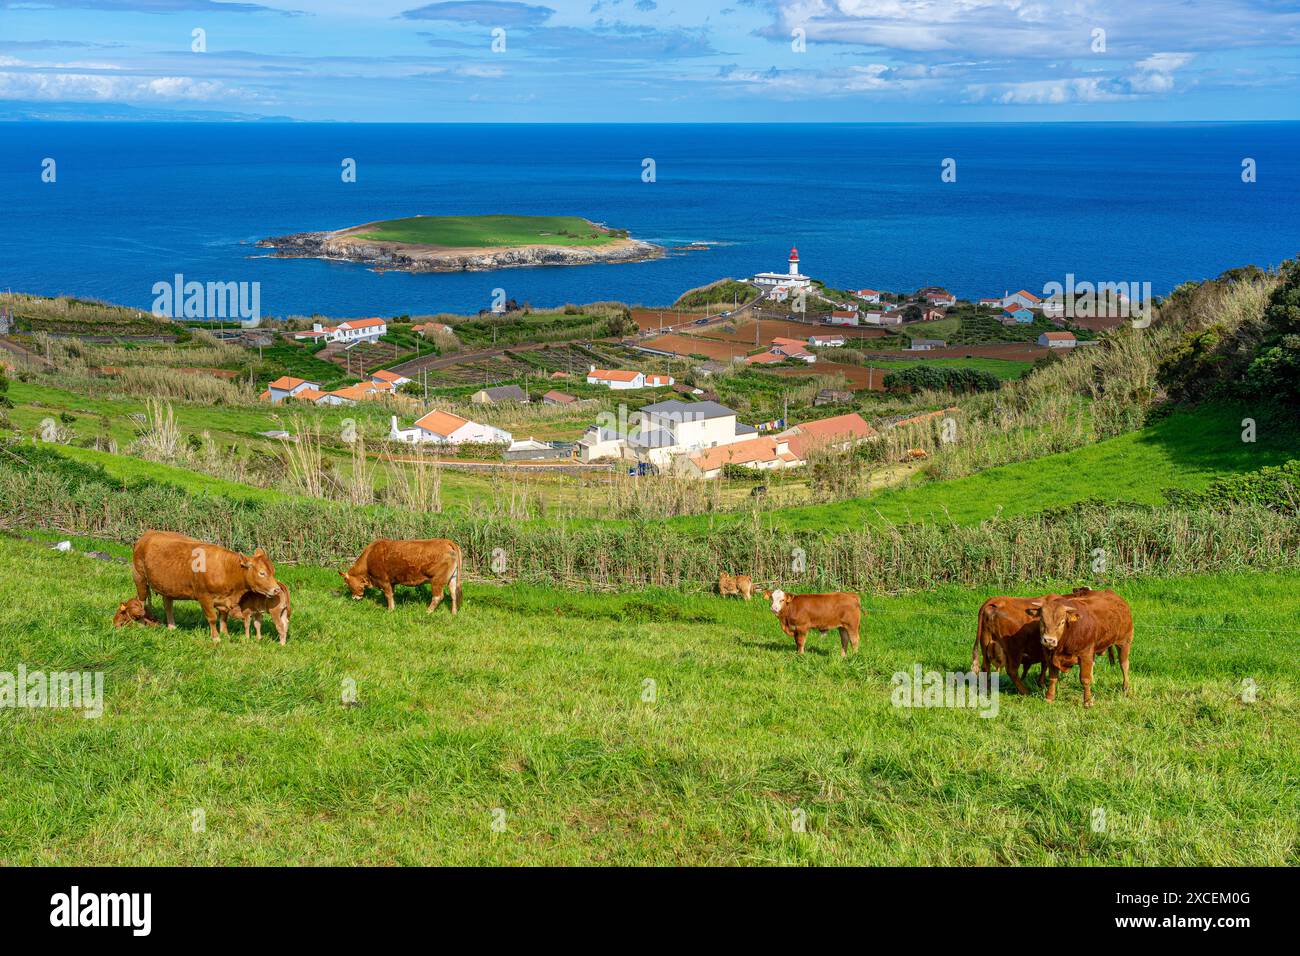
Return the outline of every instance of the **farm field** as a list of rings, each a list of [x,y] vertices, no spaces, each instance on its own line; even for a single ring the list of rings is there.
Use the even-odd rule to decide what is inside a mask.
[[[454,248],[516,247],[537,244],[568,246],[601,246],[617,240],[616,236],[578,216],[478,215],[474,216],[420,216],[365,224],[361,237],[376,240]]]
[[[129,566],[7,538],[0,541],[7,588],[37,576],[62,596],[56,603],[6,602],[0,609],[0,657],[50,669],[104,671],[105,714],[97,720],[62,710],[0,710],[0,751],[8,781],[0,806],[0,864],[172,864],[1005,864],[1293,865],[1297,864],[1300,687],[1286,641],[1300,607],[1295,573],[1130,581],[1121,588],[1134,607],[1133,696],[1121,698],[1117,670],[1098,667],[1096,708],[1083,710],[1076,671],[1064,679],[1056,704],[1003,692],[990,719],[970,709],[893,707],[891,679],[896,672],[962,670],[969,662],[973,615],[984,593],[962,587],[867,599],[862,651],[842,662],[836,639],[813,636],[801,660],[764,604],[658,590],[610,595],[471,583],[460,615],[425,614],[426,591],[400,591],[392,615],[375,593],[357,604],[346,598],[334,568],[282,567],[296,609],[287,647],[235,638],[211,646],[194,603],[177,604],[179,629],[111,629],[110,612],[132,589]],[[79,540],[74,545],[125,557],[126,547]],[[1090,816],[1098,806],[1106,809],[1106,832],[1091,832]],[[356,706],[342,704],[345,680],[355,681]],[[1258,688],[1253,704],[1241,700],[1247,678]],[[203,810],[205,833],[192,830],[193,811]]]
[[[921,364],[940,367],[967,368],[979,371],[987,371],[1005,382],[1019,378],[1033,368],[1030,362],[983,358],[960,359],[946,358],[926,360],[923,353],[909,353],[906,360],[891,360],[872,358],[872,365],[878,369],[893,370],[915,367]]]

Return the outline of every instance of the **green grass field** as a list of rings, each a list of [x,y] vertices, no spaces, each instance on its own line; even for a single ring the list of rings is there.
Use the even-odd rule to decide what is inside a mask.
[[[763,603],[662,591],[607,595],[471,583],[461,615],[425,614],[426,590],[400,592],[392,615],[375,594],[359,604],[346,599],[335,569],[280,568],[296,609],[289,644],[208,641],[196,604],[178,603],[179,630],[110,627],[111,612],[132,590],[129,566],[0,538],[6,589],[27,594],[33,579],[58,600],[0,604],[0,669],[104,671],[105,715],[93,720],[65,710],[0,710],[0,755],[7,781],[0,802],[0,864],[1041,864],[1297,864],[1300,699],[1293,640],[1300,574],[1186,579],[1126,583],[1136,617],[1132,698],[1121,698],[1117,670],[1099,667],[1096,708],[1081,708],[1077,671],[1068,675],[1056,704],[1004,692],[991,719],[960,709],[904,709],[891,705],[891,675],[913,668],[960,671],[969,661],[973,614],[984,592],[954,588],[864,601],[868,614],[860,655],[841,661],[836,638],[813,636],[800,660]],[[358,705],[344,707],[342,687],[354,680]],[[1105,809],[1105,831],[1089,826],[1096,807]],[[1240,699],[1246,679],[1258,688],[1254,703]],[[78,541],[122,557],[126,547]]]
[[[769,518],[775,527],[793,530],[826,531],[868,523],[934,521],[973,524],[995,516],[1033,513],[1094,498],[1152,504],[1164,502],[1164,488],[1201,490],[1217,477],[1251,471],[1297,457],[1300,444],[1294,427],[1280,422],[1261,428],[1254,443],[1242,442],[1241,409],[1208,405],[1197,409],[1179,412],[1142,429],[1069,451],[993,468],[966,477],[943,480],[921,480],[868,497],[772,511]],[[678,527],[707,526],[709,517],[671,519]]]
[[[1005,381],[1017,379],[1027,373],[1032,367],[1032,363],[1012,360],[979,358],[924,359],[920,360],[889,359],[883,360],[872,358],[869,362],[870,366],[886,369],[900,369],[923,365],[929,367],[969,368],[978,371],[986,371]]]
[[[457,248],[514,247],[538,244],[570,246],[600,246],[615,241],[618,236],[578,216],[481,215],[477,216],[419,216],[370,224],[361,237],[374,240]]]

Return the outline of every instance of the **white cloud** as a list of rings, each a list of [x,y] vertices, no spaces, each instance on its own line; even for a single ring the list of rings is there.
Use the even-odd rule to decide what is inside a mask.
[[[140,102],[206,102],[256,99],[251,94],[215,80],[201,80],[180,76],[146,77],[111,76],[98,74],[33,72],[0,72],[0,99],[13,99],[43,101]]]

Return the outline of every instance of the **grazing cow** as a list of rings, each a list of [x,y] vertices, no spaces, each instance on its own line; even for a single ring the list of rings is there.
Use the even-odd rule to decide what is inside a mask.
[[[462,565],[462,553],[458,545],[447,539],[405,540],[378,539],[369,545],[348,571],[341,573],[355,601],[362,598],[367,586],[383,590],[390,611],[394,610],[393,585],[417,586],[427,581],[431,588],[431,601],[427,610],[431,613],[442,599],[445,588],[449,591],[452,615],[456,614],[462,599],[460,576]]]
[[[245,592],[252,591],[272,597],[278,594],[281,586],[275,578],[272,564],[261,547],[248,556],[179,533],[148,530],[138,539],[133,550],[133,572],[139,600],[147,606],[152,590],[162,595],[168,628],[174,629],[173,603],[176,599],[197,600],[209,625],[213,643],[219,643],[217,624],[219,613],[236,606]]]
[[[1118,648],[1124,695],[1130,693],[1129,658],[1133,634],[1132,610],[1124,599],[1113,591],[1103,590],[1037,600],[1028,612],[1038,620],[1042,647],[1050,669],[1046,699],[1054,701],[1059,676],[1075,663],[1079,663],[1084,707],[1094,705],[1091,690],[1094,660],[1099,653]]]
[[[862,614],[860,599],[856,593],[842,593],[790,595],[778,589],[763,592],[785,633],[795,639],[798,654],[803,654],[807,632],[811,630],[827,631],[838,629],[841,637],[842,657],[846,656],[850,643],[856,652],[859,646],[859,627]]]
[[[113,619],[113,626],[119,628],[132,623],[139,623],[150,626],[156,626],[160,623],[152,617],[146,604],[138,598],[132,598],[124,602],[120,603]]]
[[[999,669],[1008,671],[1019,693],[1027,694],[1028,690],[1024,683],[1032,664],[1039,663],[1038,685],[1044,685],[1047,665],[1042,649],[1037,618],[1028,613],[1034,603],[1056,598],[1057,594],[1049,594],[1039,598],[998,596],[987,599],[979,610],[976,638],[972,648],[971,671]],[[1088,593],[1089,588],[1077,588],[1073,593],[1077,595]],[[1017,666],[1022,669],[1017,677]]]
[[[285,645],[291,616],[289,591],[285,585],[281,584],[280,593],[274,597],[269,597],[250,591],[244,594],[236,608],[231,610],[230,615],[244,621],[246,641],[249,637],[250,621],[255,628],[257,641],[262,639],[261,627],[263,613],[269,613],[277,631],[280,645]]]
[[[747,601],[753,597],[754,587],[751,576],[745,575],[732,575],[725,573],[721,573],[719,579],[719,593],[723,596],[730,596],[735,595],[740,596]]]

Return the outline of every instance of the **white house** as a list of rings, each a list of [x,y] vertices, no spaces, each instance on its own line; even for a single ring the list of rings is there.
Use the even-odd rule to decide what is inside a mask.
[[[397,373],[386,370],[380,370],[373,373],[369,376],[371,382],[382,388],[386,388],[394,390],[412,381],[412,379]]]
[[[662,374],[647,374],[638,371],[599,369],[591,365],[586,380],[588,384],[602,385],[613,390],[630,390],[644,388],[668,387],[675,383],[674,377]]]
[[[788,258],[788,273],[764,272],[755,274],[752,281],[763,288],[771,289],[784,286],[787,290],[796,289],[807,289],[812,287],[812,281],[810,277],[801,273],[799,255],[796,248],[792,248]]]
[[[269,383],[267,391],[263,393],[262,397],[269,400],[272,404],[278,404],[287,398],[297,397],[305,390],[320,392],[320,384],[318,383],[286,375],[280,377]]]
[[[808,338],[808,344],[813,347],[843,347],[846,343],[846,339],[841,335],[813,335]]]
[[[685,402],[675,398],[643,407],[640,413],[637,430],[624,438],[611,429],[592,426],[579,443],[579,456],[584,461],[611,457],[649,462],[662,469],[669,467],[680,456],[746,440],[758,436],[755,428],[737,422],[735,411],[712,401]]]
[[[445,411],[433,410],[417,420],[410,429],[399,429],[396,416],[391,417],[390,440],[416,444],[423,443],[450,444],[454,445],[469,442],[510,445],[513,441],[511,433],[492,426],[471,421]]]
[[[860,319],[859,313],[855,311],[843,310],[834,310],[831,314],[828,320],[829,324],[848,326],[858,326]]]
[[[314,323],[310,331],[295,333],[294,338],[300,340],[313,340],[331,342],[345,342],[350,344],[363,341],[376,341],[387,333],[386,321],[378,318],[345,321],[334,327],[327,327],[320,323]]]
[[[1073,333],[1062,331],[1049,331],[1041,334],[1037,340],[1039,345],[1051,348],[1071,348],[1077,345],[1077,340]]]
[[[862,313],[862,320],[864,324],[884,326],[885,325],[901,325],[903,320],[902,311],[877,311],[873,310]]]
[[[809,364],[815,363],[817,359],[816,355],[808,350],[803,340],[799,340],[780,337],[775,337],[770,351],[787,358],[801,360]]]
[[[1036,308],[1040,306],[1042,301],[1040,297],[1034,295],[1023,289],[1015,293],[1009,294],[1004,294],[1001,303],[1004,307],[1011,307],[1013,304],[1027,308]]]
[[[724,467],[729,464],[754,470],[773,470],[806,464],[790,450],[789,442],[779,436],[761,436],[723,445],[685,456],[679,462],[678,471],[686,476],[710,479],[720,476]]]
[[[871,289],[860,289],[853,293],[855,297],[870,303],[880,303],[881,299],[881,295],[880,291]]]

